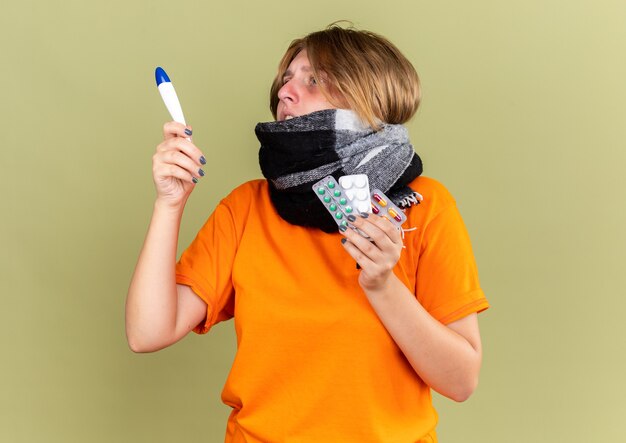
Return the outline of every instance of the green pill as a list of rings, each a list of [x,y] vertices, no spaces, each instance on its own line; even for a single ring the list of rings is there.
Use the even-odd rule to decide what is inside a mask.
[[[335,188],[335,183],[331,181],[332,182],[328,182],[328,187],[331,189]]]
[[[318,194],[323,195],[325,193],[325,189],[323,187],[319,187],[321,188],[318,188]]]
[[[336,197],[340,197],[341,195],[341,191],[339,190],[335,190],[334,192],[334,196]]]
[[[329,203],[331,202],[331,198],[329,196],[325,196],[324,195],[323,200],[325,203]]]
[[[331,211],[336,211],[337,207],[335,204],[331,204],[329,207]]]
[[[335,215],[336,219],[338,219],[339,220],[343,218],[343,214],[341,212],[337,212]]]
[[[353,208],[350,206],[346,206],[345,209],[346,213],[351,213],[353,212]]]
[[[347,227],[348,225],[348,223],[344,220],[339,224],[342,226],[343,226]]]
[[[340,204],[342,205],[346,205],[347,201],[346,198],[341,198],[340,200]]]

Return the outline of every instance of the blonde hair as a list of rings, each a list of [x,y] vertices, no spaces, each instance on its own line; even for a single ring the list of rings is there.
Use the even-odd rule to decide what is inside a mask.
[[[336,22],[321,31],[315,32],[292,42],[280,62],[277,74],[270,89],[270,108],[275,119],[279,102],[278,93],[283,84],[283,76],[292,61],[302,50],[306,50],[317,83],[321,85],[323,93],[334,106],[354,110],[365,123],[378,131],[381,122],[399,124],[407,122],[415,113],[420,103],[421,93],[419,78],[415,69],[398,48],[385,38],[372,32],[355,29],[351,26],[345,29]]]

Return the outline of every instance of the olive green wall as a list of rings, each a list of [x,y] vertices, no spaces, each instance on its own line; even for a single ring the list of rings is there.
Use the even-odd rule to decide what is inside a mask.
[[[442,181],[456,197],[472,237],[483,286],[493,307],[480,317],[485,353],[481,384],[471,400],[459,405],[437,396],[441,442],[491,442],[620,441],[626,433],[625,337],[626,183],[623,171],[626,160],[626,4],[622,1],[377,1],[256,2],[230,1],[39,1],[5,3],[0,12],[1,97],[0,170],[3,185],[0,269],[2,294],[0,312],[0,442],[121,442],[222,441],[228,409],[220,403],[219,394],[235,350],[231,322],[219,326],[206,337],[193,336],[155,355],[135,355],[127,349],[124,333],[124,303],[126,290],[150,215],[152,201],[151,156],[167,114],[154,85],[153,70],[163,65],[174,80],[196,143],[207,153],[208,173],[190,199],[181,231],[181,249],[190,241],[219,198],[243,180],[259,177],[254,123],[270,119],[266,94],[278,60],[290,40],[342,18],[391,38],[415,64],[424,84],[424,103],[409,127],[415,147],[424,159],[426,174]]]

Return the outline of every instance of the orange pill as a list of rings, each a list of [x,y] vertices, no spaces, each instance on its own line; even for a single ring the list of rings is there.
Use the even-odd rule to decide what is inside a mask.
[[[388,205],[387,204],[386,200],[382,198],[379,194],[375,193],[373,196],[374,200],[380,204],[380,206],[384,207]]]
[[[391,207],[388,211],[389,215],[391,215],[396,221],[401,222],[402,220],[401,216],[392,208]]]

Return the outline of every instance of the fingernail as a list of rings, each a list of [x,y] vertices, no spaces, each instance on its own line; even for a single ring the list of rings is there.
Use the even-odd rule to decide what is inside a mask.
[[[203,177],[205,174],[206,173],[202,170],[204,169],[199,169],[198,172],[201,177]]]
[[[341,232],[345,232],[347,229],[347,227],[343,225],[341,225],[340,227],[339,225],[339,229]]]
[[[191,136],[192,134],[192,130],[187,128],[184,131],[186,135]]]
[[[198,179],[194,177],[193,176],[192,180],[194,184],[197,184],[198,183]]]
[[[347,217],[349,221],[353,222],[356,221],[356,217],[353,215],[348,215]]]
[[[359,215],[363,218],[368,218],[369,214],[367,213],[362,213]]]
[[[341,243],[344,244],[345,244],[347,240],[345,237],[341,239]]]
[[[206,164],[206,160],[204,156],[201,156],[199,160],[202,165],[205,165]]]

